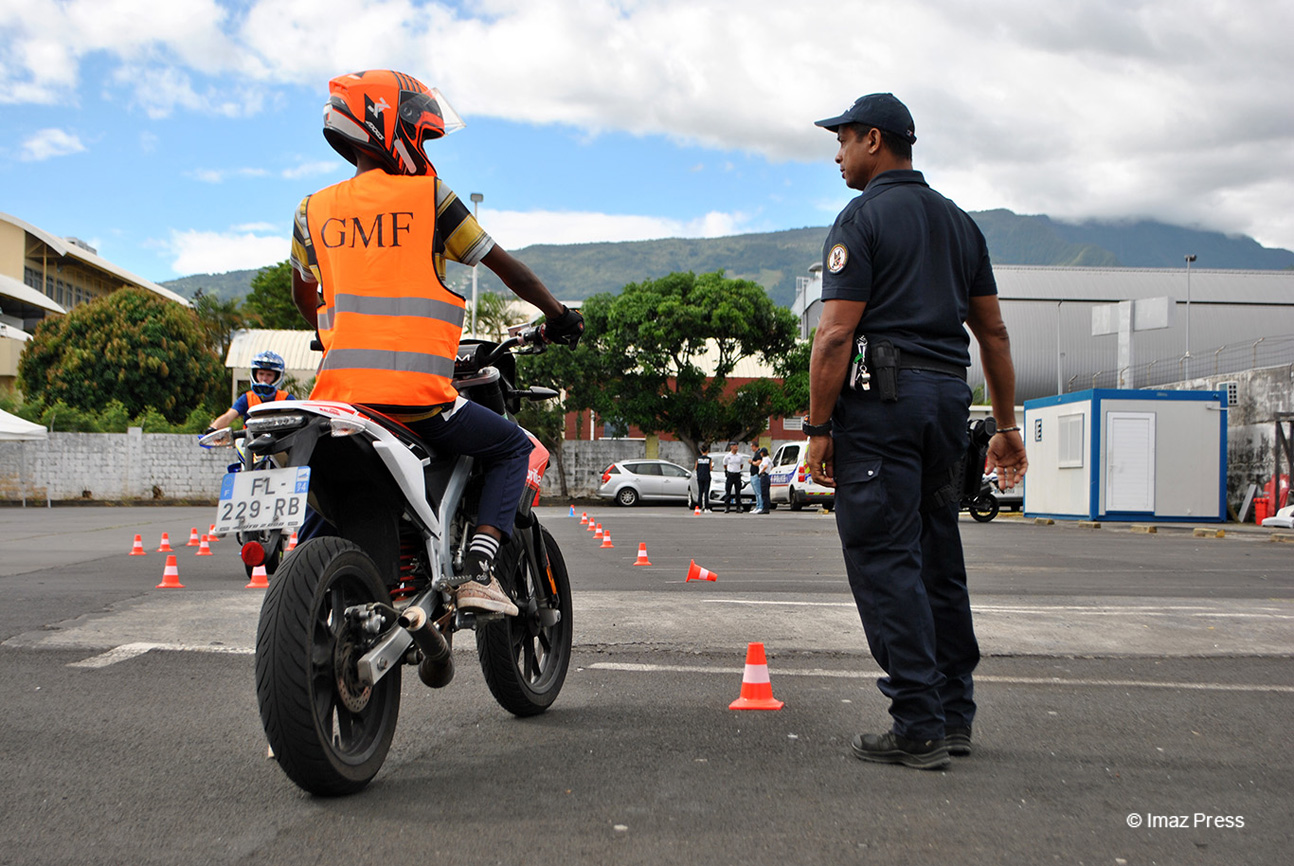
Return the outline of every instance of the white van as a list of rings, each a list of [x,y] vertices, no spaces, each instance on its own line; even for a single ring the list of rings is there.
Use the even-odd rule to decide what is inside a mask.
[[[808,442],[784,443],[773,456],[773,467],[770,472],[770,497],[773,504],[787,503],[792,511],[800,510],[806,505],[820,504],[825,511],[834,507],[834,489],[822,486],[812,481],[807,465]]]

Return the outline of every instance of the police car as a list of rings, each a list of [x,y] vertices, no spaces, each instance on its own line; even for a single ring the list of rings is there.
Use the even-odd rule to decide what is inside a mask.
[[[792,511],[799,511],[806,505],[819,505],[825,510],[830,510],[834,505],[834,489],[822,486],[812,481],[807,464],[808,442],[786,443],[778,448],[773,457],[773,467],[770,471],[770,498],[773,504],[787,503]]]

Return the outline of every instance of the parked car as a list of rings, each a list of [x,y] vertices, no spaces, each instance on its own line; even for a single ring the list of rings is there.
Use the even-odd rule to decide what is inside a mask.
[[[641,501],[688,502],[690,493],[689,486],[693,473],[681,466],[665,460],[644,459],[619,461],[608,466],[602,473],[601,485],[597,493],[600,498],[613,500],[619,505],[632,506]]]
[[[799,511],[806,505],[819,505],[826,511],[834,506],[834,489],[822,486],[812,481],[807,464],[808,442],[796,442],[782,445],[773,456],[773,467],[770,471],[770,498],[774,507],[780,503],[787,503],[792,511]]]
[[[717,471],[712,471],[710,486],[708,493],[709,508],[715,510],[723,508],[726,494],[726,476],[722,469],[722,464],[716,461]],[[749,511],[753,508],[755,501],[755,496],[751,486],[749,472],[745,471],[742,477],[742,484],[739,496],[741,511]],[[689,483],[687,506],[692,510],[699,502],[699,481],[694,474]],[[749,461],[748,456],[745,461],[748,466]]]

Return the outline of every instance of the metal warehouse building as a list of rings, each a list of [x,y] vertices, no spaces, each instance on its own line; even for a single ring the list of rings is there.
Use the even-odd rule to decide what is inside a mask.
[[[1026,266],[994,266],[1004,320],[1010,333],[1016,370],[1018,401],[1094,388],[1113,388],[1121,381],[1117,335],[1092,336],[1093,309],[1118,302],[1168,298],[1170,324],[1166,328],[1133,332],[1132,368],[1121,372],[1139,388],[1243,370],[1294,363],[1294,271],[1254,271],[1193,269],[1088,268]],[[821,308],[820,264],[801,280],[793,310],[800,315],[805,336],[817,324]],[[971,340],[971,384],[984,382],[975,341]]]

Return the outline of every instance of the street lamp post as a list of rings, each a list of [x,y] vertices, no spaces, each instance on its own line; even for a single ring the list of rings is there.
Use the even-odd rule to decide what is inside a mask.
[[[471,326],[471,336],[477,337],[477,314],[478,292],[478,266],[474,265],[472,269],[472,303]],[[474,219],[478,219],[478,206],[483,200],[484,196],[480,193],[474,192],[470,194],[470,199],[473,204],[473,215]]]
[[[1186,270],[1186,340],[1185,363],[1185,377],[1190,379],[1191,339],[1191,264],[1197,260],[1197,256],[1193,254],[1184,255]]]

